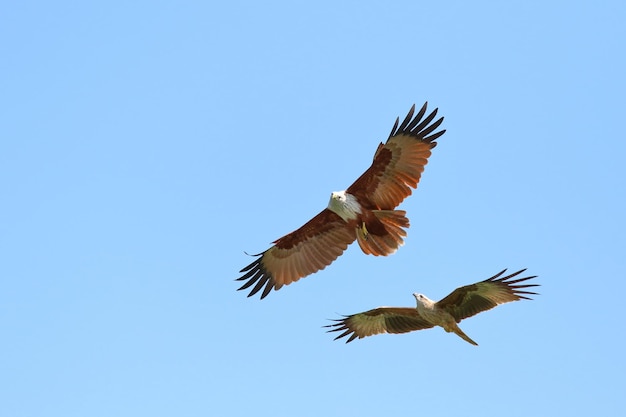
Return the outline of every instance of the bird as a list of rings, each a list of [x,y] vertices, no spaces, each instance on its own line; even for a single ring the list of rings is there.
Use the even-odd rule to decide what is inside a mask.
[[[452,332],[471,344],[477,346],[478,344],[463,332],[458,325],[461,320],[491,309],[498,305],[522,299],[531,300],[528,296],[537,294],[526,289],[540,285],[525,283],[536,276],[511,279],[526,271],[526,269],[501,277],[507,271],[505,269],[497,274],[483,281],[457,288],[440,301],[436,302],[419,293],[412,294],[416,300],[416,307],[380,307],[367,311],[352,315],[345,316],[341,319],[333,319],[334,323],[323,327],[331,328],[328,332],[344,331],[333,340],[348,336],[346,344],[357,338],[362,338],[383,333],[398,334],[440,326],[447,332]]]
[[[378,145],[371,165],[347,190],[332,192],[327,207],[298,229],[275,240],[270,248],[254,256],[255,260],[240,271],[243,275],[235,280],[246,282],[237,290],[244,290],[251,287],[248,298],[263,289],[260,298],[264,298],[271,292],[325,268],[337,259],[355,239],[364,253],[376,256],[386,256],[395,252],[404,242],[409,221],[404,210],[395,210],[398,205],[417,188],[422,173],[433,148],[437,145],[436,139],[444,134],[445,130],[436,131],[443,121],[443,116],[433,122],[439,109],[433,110],[426,118],[427,101],[415,115],[415,103],[401,124],[397,118],[386,142]]]

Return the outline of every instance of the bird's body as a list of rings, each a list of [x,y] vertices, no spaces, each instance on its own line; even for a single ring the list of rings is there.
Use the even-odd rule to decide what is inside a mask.
[[[478,344],[470,338],[460,329],[454,316],[444,309],[438,306],[436,302],[421,294],[414,293],[414,297],[416,298],[417,304],[416,310],[421,317],[434,326],[442,327],[448,333],[453,332],[468,342],[474,345]]]
[[[424,104],[414,118],[414,105],[402,123],[397,119],[386,143],[380,143],[375,153],[372,165],[346,190],[332,193],[328,206],[301,227],[273,242],[273,246],[257,255],[257,259],[240,271],[245,274],[236,280],[246,281],[238,290],[251,288],[249,297],[262,290],[261,298],[267,296],[272,289],[277,290],[308,275],[325,268],[344,252],[355,239],[364,253],[376,256],[386,256],[392,254],[403,244],[409,222],[405,211],[395,209],[417,186],[432,149],[437,144],[434,140],[444,134],[445,130],[435,132],[444,119],[434,120],[437,108],[423,119],[428,104]]]
[[[457,326],[460,321],[501,304],[522,299],[529,299],[526,295],[537,294],[524,290],[538,284],[519,284],[536,276],[512,279],[526,270],[525,269],[501,278],[506,269],[484,281],[458,288],[437,303],[422,294],[415,293],[416,308],[400,307],[382,307],[349,316],[338,320],[333,324],[326,326],[331,328],[330,332],[344,331],[334,340],[350,335],[346,343],[355,339],[382,333],[403,333],[430,328],[437,326],[442,327],[445,331],[454,333],[471,344],[478,345]]]

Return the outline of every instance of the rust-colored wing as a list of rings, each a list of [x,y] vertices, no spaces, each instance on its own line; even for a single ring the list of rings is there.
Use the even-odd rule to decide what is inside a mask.
[[[512,278],[524,272],[526,269],[521,270],[507,276],[498,278],[506,272],[506,269],[488,279],[477,283],[461,287],[456,289],[446,297],[436,303],[436,308],[445,309],[456,319],[457,323],[464,319],[493,308],[498,305],[522,299],[531,299],[527,295],[536,295],[537,293],[527,291],[522,289],[539,286],[538,284],[519,284],[537,276],[531,276],[512,280]]]
[[[385,144],[380,144],[375,154],[372,165],[345,191],[357,197],[362,204],[368,202],[372,204],[371,209],[395,209],[417,186],[432,149],[438,144],[433,141],[444,134],[445,130],[433,133],[443,121],[443,116],[432,123],[437,113],[437,108],[423,119],[427,108],[426,102],[414,117],[415,105],[413,105],[405,119],[398,128],[399,119],[397,119]]]
[[[425,329],[433,327],[433,325],[421,317],[415,308],[393,307],[380,307],[375,309],[360,313],[348,316],[342,319],[334,319],[336,323],[325,326],[331,328],[328,332],[344,331],[333,340],[335,340],[350,335],[346,342],[347,344],[356,338],[362,338],[383,333],[404,333],[412,331]]]
[[[356,239],[356,223],[349,223],[330,210],[325,209],[307,223],[293,232],[286,235],[275,241],[273,246],[264,252],[253,256],[259,256],[256,260],[240,271],[246,273],[236,280],[247,282],[237,290],[243,290],[255,284],[248,296],[252,296],[265,286],[261,295],[261,300],[273,289],[277,290],[308,275],[323,269],[331,263],[346,250],[347,246]]]

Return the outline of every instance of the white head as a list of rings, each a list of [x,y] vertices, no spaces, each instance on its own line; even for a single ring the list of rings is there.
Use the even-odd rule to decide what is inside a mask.
[[[340,191],[332,192],[328,206],[328,209],[336,213],[346,221],[357,218],[357,214],[361,214],[361,206],[353,195],[349,194],[345,191]]]
[[[344,190],[342,191],[335,191],[331,193],[331,200],[336,200],[334,201],[345,203],[346,199],[346,191]]]
[[[415,293],[413,295],[415,298],[418,306],[426,306],[430,307],[435,303],[423,294]]]

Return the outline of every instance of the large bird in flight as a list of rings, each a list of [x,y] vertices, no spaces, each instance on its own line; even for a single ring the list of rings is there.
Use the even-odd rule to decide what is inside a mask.
[[[346,190],[332,193],[327,207],[300,228],[274,241],[272,247],[257,255],[255,260],[239,272],[245,274],[236,280],[246,281],[238,290],[243,290],[252,287],[248,298],[263,289],[261,299],[267,296],[272,288],[276,290],[324,268],[340,256],[355,239],[364,253],[379,256],[386,256],[393,253],[401,246],[409,224],[405,211],[395,209],[417,186],[432,149],[436,146],[435,140],[444,134],[445,130],[435,131],[442,123],[443,117],[433,122],[437,113],[437,108],[424,118],[427,108],[426,102],[416,115],[414,104],[402,123],[397,119],[385,144],[380,143],[374,155],[372,165]]]
[[[458,288],[438,302],[429,299],[425,296],[417,293],[413,294],[417,303],[417,308],[401,307],[381,307],[335,320],[336,323],[323,327],[330,327],[329,332],[344,331],[335,340],[349,335],[346,343],[356,339],[383,333],[403,333],[440,326],[447,332],[453,332],[469,343],[478,345],[459,328],[458,323],[464,319],[493,308],[498,305],[522,299],[531,299],[526,295],[536,295],[537,293],[526,291],[527,288],[538,286],[538,284],[519,284],[537,276],[512,279],[526,270],[525,269],[500,278],[505,273],[506,269],[486,280]]]

